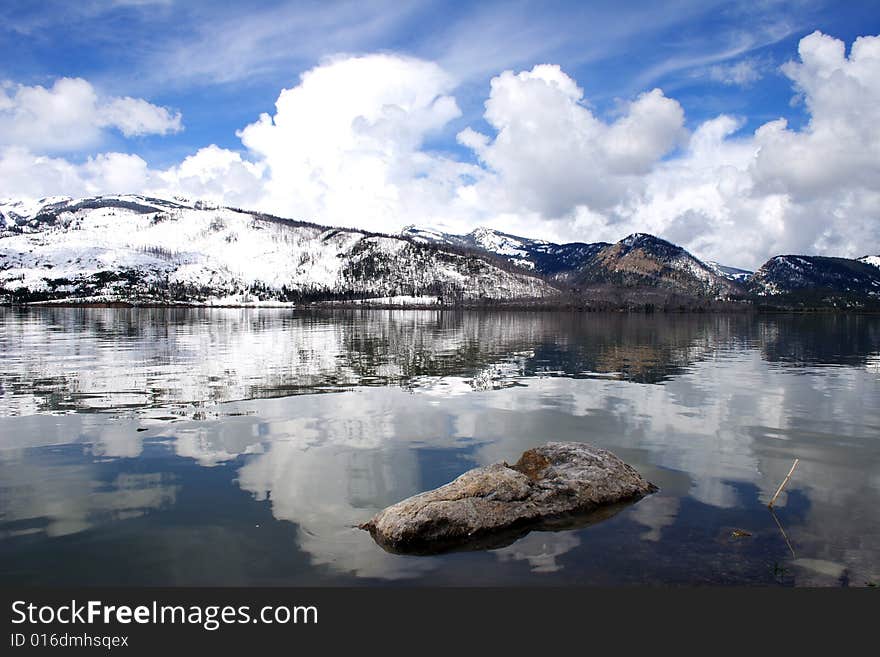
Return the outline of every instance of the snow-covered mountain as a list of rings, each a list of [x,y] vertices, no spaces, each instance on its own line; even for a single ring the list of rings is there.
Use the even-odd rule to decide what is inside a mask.
[[[616,243],[555,243],[521,237],[482,227],[463,236],[412,226],[395,236],[331,227],[180,199],[169,200],[130,195],[78,198],[54,197],[31,203],[0,201],[0,301],[47,301],[185,303],[224,305],[374,299],[392,305],[415,302],[422,304],[550,298],[570,293],[587,297],[609,287],[647,289],[707,299],[809,295],[819,301],[836,296],[880,298],[880,255],[856,259],[807,256],[776,256],[754,273],[698,259],[681,247],[648,234],[636,233]]]
[[[843,258],[816,256],[783,255],[772,258],[759,268],[749,282],[750,291],[759,296],[789,295],[793,294],[867,296],[876,297],[880,296],[880,268],[872,263],[868,257],[857,260]]]
[[[723,265],[714,261],[703,261],[705,265],[718,275],[739,283],[745,283],[755,273],[752,271],[729,266]]]
[[[605,242],[559,244],[512,235],[488,228],[480,228],[466,235],[455,235],[436,230],[409,226],[402,233],[418,242],[442,244],[486,251],[526,269],[530,269],[565,284],[570,283],[579,287],[604,284],[661,288],[697,297],[725,298],[740,295],[745,292],[740,285],[752,272],[715,263],[704,263],[681,247],[648,234],[636,233],[615,244]]]
[[[522,237],[483,227],[477,229],[465,235],[450,234],[436,229],[408,226],[401,233],[419,242],[452,245],[486,251],[520,266],[537,272],[561,282],[565,282],[574,277],[575,273],[590,264],[599,252],[612,245],[607,242],[584,243],[576,242],[562,244]],[[720,277],[742,284],[754,273],[744,269],[724,265],[710,261],[702,261],[689,254],[690,258]],[[660,242],[668,243],[652,236],[647,236]]]
[[[537,276],[488,257],[404,238],[328,227],[200,203],[127,195],[76,199],[47,199],[36,204],[0,203],[0,297],[15,300],[72,299],[98,301],[189,302],[219,304],[327,300],[401,296],[430,297],[445,302],[546,297],[559,291]]]
[[[579,269],[608,243],[584,243],[578,242],[561,244],[513,235],[485,227],[481,227],[465,235],[452,234],[433,229],[410,226],[401,231],[403,235],[420,242],[452,245],[487,252],[525,269],[562,281]]]
[[[635,233],[614,244],[603,246],[574,277],[574,283],[581,286],[607,284],[634,287],[662,288],[698,297],[708,297],[720,299],[742,295],[743,289],[736,283],[695,257],[683,248],[654,236],[642,233]]]

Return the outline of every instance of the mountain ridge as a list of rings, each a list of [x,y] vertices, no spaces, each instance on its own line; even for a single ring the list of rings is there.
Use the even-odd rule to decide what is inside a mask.
[[[577,285],[610,284],[628,287],[638,286],[664,288],[696,296],[708,296],[718,299],[728,299],[740,296],[745,292],[738,284],[717,273],[682,247],[647,233],[633,233],[616,243],[602,248],[579,270],[572,281]]]
[[[479,227],[464,235],[448,233],[438,230],[411,225],[404,228],[400,234],[420,241],[454,245],[483,250],[525,268],[563,281],[598,249],[608,244],[604,242],[590,243],[576,242],[559,244],[543,240],[523,237],[486,227]]]
[[[613,244],[607,242],[558,244],[543,240],[534,240],[484,227],[479,228],[465,235],[454,235],[440,231],[409,226],[401,232],[419,240],[465,245],[490,252],[513,263],[552,278],[556,282],[580,287],[607,284],[630,286],[640,285],[679,290],[691,295],[724,298],[744,293],[739,285],[746,270],[721,266],[709,266],[679,246],[647,233],[634,233]]]
[[[814,296],[840,295],[844,297],[868,294],[880,298],[880,267],[860,259],[851,259],[827,256],[779,255],[772,258],[762,265],[748,281],[747,286],[752,293],[762,297],[783,295]]]
[[[139,195],[106,195],[82,198],[52,197],[36,202],[0,201],[0,299],[7,302],[170,303],[226,305],[376,302],[391,305],[448,305],[519,302],[594,308],[680,305],[682,299],[699,300],[699,307],[718,302],[773,304],[791,308],[880,302],[880,255],[856,259],[793,255],[775,256],[754,272],[699,259],[679,245],[646,233],[633,233],[616,242],[574,242],[562,244],[523,237],[481,226],[463,236],[411,225],[394,235],[330,226],[180,198],[163,199]]]
[[[0,294],[14,301],[84,300],[232,304],[267,302],[300,303],[322,300],[349,300],[373,297],[433,296],[441,303],[503,299],[533,299],[559,294],[559,289],[543,279],[487,256],[412,242],[397,236],[327,226],[195,202],[185,202],[131,195],[117,195],[55,201],[32,210],[30,215],[13,211],[9,203],[0,205],[3,218],[0,233]]]

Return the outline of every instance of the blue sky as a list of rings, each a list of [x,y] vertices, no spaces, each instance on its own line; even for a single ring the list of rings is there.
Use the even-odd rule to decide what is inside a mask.
[[[819,199],[803,185],[832,190],[831,178],[808,170],[796,181],[755,158],[762,144],[779,131],[755,131],[784,117],[787,123],[774,143],[809,151],[817,162],[830,156],[819,150],[820,123],[839,124],[816,81],[826,74],[811,64],[784,71],[786,61],[800,65],[799,44],[818,30],[825,41],[809,41],[811,49],[828,53],[841,41],[846,53],[833,64],[843,71],[856,38],[880,34],[877,0],[840,3],[819,0],[735,2],[675,0],[668,2],[442,2],[369,0],[361,2],[256,2],[160,0],[0,1],[0,94],[0,168],[9,181],[0,196],[155,190],[160,180],[168,188],[327,222],[393,230],[403,223],[427,223],[459,230],[481,223],[556,239],[620,238],[623,230],[642,229],[667,235],[713,256],[729,258],[722,229],[734,217],[763,213],[773,249],[849,253],[880,234],[871,206],[875,189],[860,182],[866,171],[849,178],[865,195]],[[299,88],[304,72],[331,70],[334,62],[378,55],[431,64],[430,70],[408,67],[415,87],[422,74],[434,80],[422,94],[448,98],[455,109],[442,112],[398,103],[416,119],[393,126],[417,131],[413,143],[393,135],[377,148],[373,132],[369,149],[391,154],[381,161],[380,187],[363,193],[386,200],[360,221],[326,197],[351,193],[352,177],[328,177],[267,154],[272,140],[289,139],[290,150],[298,148],[308,131],[262,137],[254,125],[263,111],[273,116],[281,90]],[[559,185],[561,202],[538,197],[539,173],[518,170],[516,159],[550,157],[537,142],[552,143],[554,122],[586,109],[572,125],[573,139],[599,139],[591,126],[628,128],[635,100],[656,87],[664,94],[656,107],[646,103],[639,121],[665,124],[639,138],[659,145],[624,171],[587,148],[572,154],[569,168],[596,167],[609,174],[591,194],[572,191],[590,182],[580,179],[543,181],[545,188]],[[534,92],[538,78],[568,100],[542,118],[534,143],[524,143],[532,122],[522,112],[543,113],[540,103],[512,108],[517,94]],[[37,118],[22,125],[21,112],[35,112],[45,121],[65,109],[74,90],[93,113],[47,128],[57,139],[34,137],[41,129]],[[278,200],[283,176],[319,177],[321,201],[306,203]],[[710,204],[696,173],[710,162],[720,173],[731,166],[749,174],[748,182],[710,180],[726,198]],[[305,110],[323,101],[358,104],[342,90],[291,106],[286,122],[321,121]],[[397,102],[389,64],[364,67]],[[864,87],[851,92],[866,105],[875,84],[852,66],[847,74]],[[25,93],[50,89],[61,78],[79,79],[82,87],[51,96]],[[198,176],[181,168],[188,158],[213,144],[219,149],[202,155]],[[841,228],[829,231],[820,218],[850,207]],[[672,175],[693,190],[688,198],[671,199]],[[747,209],[735,204],[732,190],[738,183],[755,202]],[[59,184],[29,185],[47,163]],[[259,192],[246,194],[239,175],[262,180]],[[710,134],[717,146],[694,155],[699,136]],[[204,165],[213,172],[221,167],[229,179],[205,182]],[[745,259],[751,265],[765,254],[757,241]],[[432,199],[426,206],[400,201],[420,194]],[[82,139],[68,138],[81,125],[89,125]],[[497,95],[495,120],[485,109]],[[852,164],[872,158],[871,151],[857,154]],[[504,70],[525,76],[503,82]],[[515,138],[523,147],[514,152],[506,147]],[[320,160],[325,154],[313,151],[304,161]],[[533,67],[554,64],[560,74]],[[873,109],[860,108],[857,119],[865,119]],[[569,81],[580,91],[562,94]],[[182,183],[200,178],[202,188]],[[129,180],[135,189],[116,189]],[[126,175],[112,173],[124,164]],[[376,116],[365,119],[375,129]]]
[[[0,2],[0,78],[30,85],[48,85],[57,77],[84,77],[106,94],[143,97],[182,112],[186,129],[176,135],[146,138],[106,145],[140,154],[157,167],[168,165],[195,148],[211,143],[230,148],[241,148],[234,132],[272,108],[280,90],[296,84],[299,74],[332,55],[393,51],[439,62],[461,82],[456,96],[464,114],[432,142],[466,156],[453,136],[465,125],[479,124],[489,79],[504,69],[522,70],[541,63],[557,63],[584,88],[599,114],[612,115],[617,102],[658,85],[683,105],[690,126],[721,112],[733,112],[747,119],[746,129],[781,115],[795,122],[803,120],[803,108],[790,106],[791,88],[775,69],[796,54],[798,39],[817,29],[850,43],[858,35],[880,33],[880,12],[875,1],[824,2],[485,2],[213,2],[159,0]],[[740,84],[725,84],[712,69],[744,61],[756,67],[759,79]]]

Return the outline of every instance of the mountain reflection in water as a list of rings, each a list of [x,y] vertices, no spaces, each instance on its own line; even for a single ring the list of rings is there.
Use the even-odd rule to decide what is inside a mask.
[[[869,316],[679,315],[408,311],[309,312],[261,309],[190,309],[0,308],[0,582],[32,584],[366,584],[389,580],[420,584],[545,584],[698,583],[859,585],[880,580],[880,320]],[[498,550],[418,558],[388,554],[355,526],[386,505],[448,481],[471,467],[512,458],[546,440],[583,440],[611,449],[662,489],[597,526],[558,532],[534,532]],[[797,456],[802,462],[772,516],[765,505]]]

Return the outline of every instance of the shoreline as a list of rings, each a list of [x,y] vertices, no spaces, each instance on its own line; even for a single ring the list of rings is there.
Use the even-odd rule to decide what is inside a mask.
[[[330,301],[305,304],[282,302],[226,304],[209,304],[194,302],[177,302],[77,301],[58,300],[0,304],[1,308],[48,308],[153,309],[253,309],[290,310],[375,310],[422,311],[429,310],[445,312],[464,311],[551,312],[637,314],[641,315],[662,314],[672,315],[693,314],[779,314],[880,315],[880,308],[843,308],[831,306],[823,306],[803,308],[781,306],[777,307],[759,306],[752,302],[742,302],[735,304],[721,304],[689,307],[685,305],[647,308],[638,306],[594,307],[573,303],[505,302],[448,304],[436,303],[420,303],[408,304]]]

